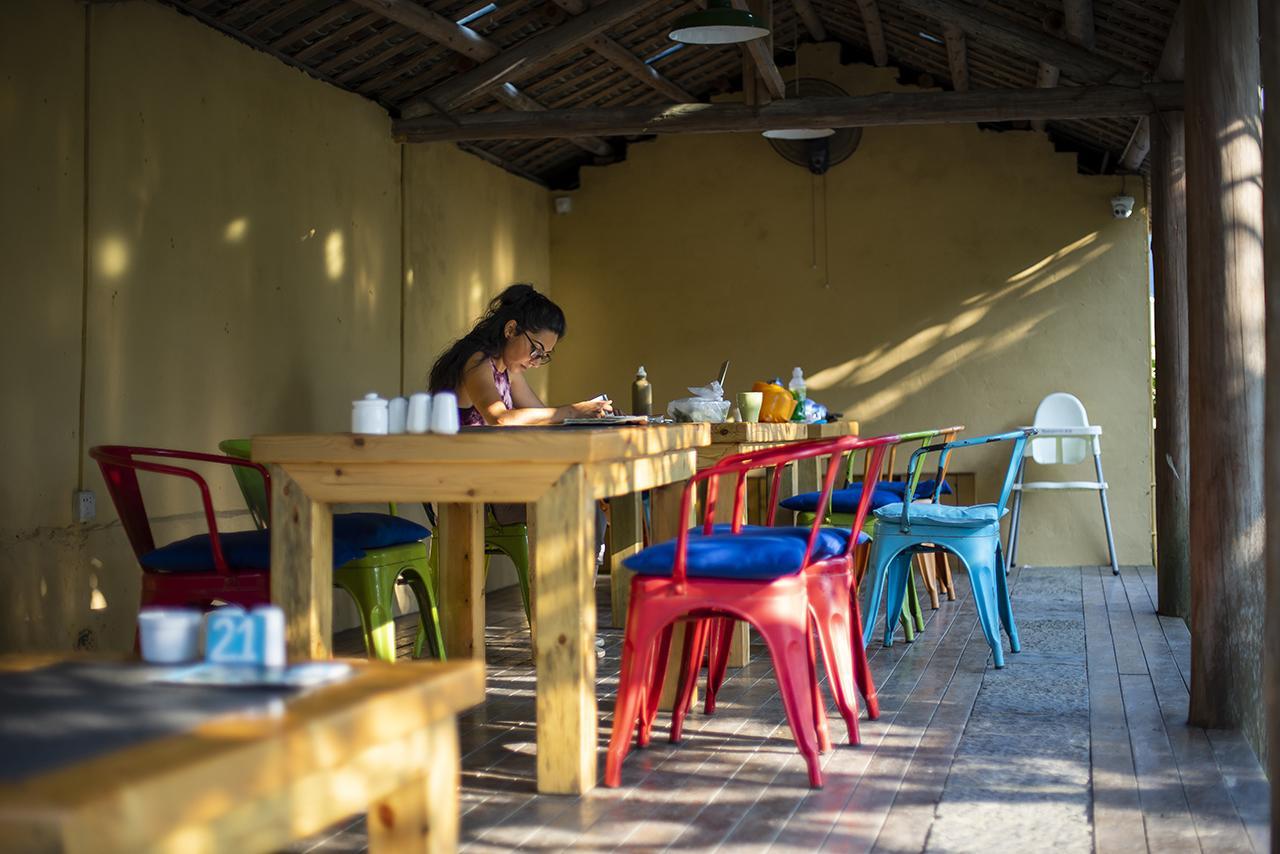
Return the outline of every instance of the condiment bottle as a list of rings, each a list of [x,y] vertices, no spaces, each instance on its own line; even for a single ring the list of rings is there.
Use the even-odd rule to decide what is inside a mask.
[[[647,379],[647,375],[644,367],[640,365],[632,386],[632,415],[650,416],[652,408],[652,388]]]
[[[797,405],[791,419],[792,421],[805,422],[804,404],[807,394],[806,384],[801,367],[795,367],[788,387],[792,395],[797,400]]]

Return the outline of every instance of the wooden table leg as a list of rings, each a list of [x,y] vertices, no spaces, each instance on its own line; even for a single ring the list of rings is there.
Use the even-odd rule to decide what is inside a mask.
[[[797,484],[797,478],[796,467],[794,463],[785,466],[779,486],[779,493],[778,500],[781,501],[800,493]],[[789,527],[795,525],[795,513],[779,506],[775,516],[775,526]],[[771,468],[768,474],[768,478],[773,477]]]
[[[439,552],[439,603],[441,627],[448,658],[485,658],[485,589],[484,504],[443,504],[439,506],[438,546]]]
[[[369,848],[375,854],[387,852],[427,852],[431,854],[451,854],[457,850],[459,825],[460,754],[456,718],[449,718],[432,722],[427,731],[429,761],[424,766],[424,775],[402,786],[371,806],[367,821]]]
[[[642,523],[643,503],[642,494],[635,493],[610,499],[611,611],[611,624],[613,628],[624,628],[629,601],[630,583],[634,574],[623,566],[623,561],[642,550]]]
[[[596,786],[597,710],[595,690],[596,655],[595,650],[596,621],[594,587],[595,553],[595,503],[590,494],[582,466],[574,465],[531,507],[530,520],[533,571],[534,651],[536,668],[537,750],[537,788],[540,793],[581,794]]]
[[[651,539],[654,544],[674,539],[682,527],[691,527],[697,514],[692,506],[688,518],[681,518],[680,506],[685,483],[675,483],[656,488],[650,494]],[[659,705],[662,710],[671,711],[679,681],[686,623],[678,623],[674,628],[662,694]],[[691,702],[697,703],[696,684]]]
[[[271,554],[271,601],[283,609],[286,623],[286,650],[288,658],[294,660],[327,659],[332,657],[332,514],[327,504],[310,499],[281,466],[272,465],[270,469],[272,497]]]

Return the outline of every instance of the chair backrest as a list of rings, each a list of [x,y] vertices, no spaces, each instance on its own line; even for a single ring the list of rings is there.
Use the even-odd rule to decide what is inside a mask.
[[[860,449],[867,449],[872,457],[868,467],[871,477],[863,491],[844,556],[849,557],[857,540],[856,533],[861,530],[887,447],[900,440],[897,435],[863,439],[852,436],[798,443],[728,456],[708,468],[698,472],[686,482],[681,501],[680,519],[689,519],[699,483],[706,482],[702,533],[709,535],[714,529],[720,479],[735,474],[732,532],[736,534],[741,532],[748,471],[772,467],[767,525],[771,527],[774,522],[783,471],[790,462],[818,457],[830,457],[821,494],[821,506],[829,502],[844,455]],[[682,524],[676,539],[676,553],[671,576],[680,591],[685,583],[689,528]],[[815,514],[801,568],[809,565],[823,522],[823,514]]]
[[[982,436],[949,442],[944,444],[923,446],[913,453],[909,463],[909,484],[913,484],[918,480],[923,461],[930,453],[939,452],[938,472],[937,477],[939,483],[949,463],[950,455],[955,449],[1007,441],[1012,442],[1010,458],[1003,477],[1001,489],[996,505],[998,518],[1005,508],[1014,483],[1019,463],[1029,439],[1037,434],[1037,429],[1033,427],[1005,433]],[[911,506],[911,492],[910,487],[903,503],[902,526],[904,531],[909,529],[909,513]]]
[[[254,469],[245,467],[236,467],[233,471],[246,505],[257,528],[262,531],[268,527],[270,519],[267,483],[260,472]],[[227,439],[219,443],[218,447],[224,454],[237,459],[249,460],[251,456],[251,439]]]
[[[150,461],[146,458],[210,463],[257,469],[265,484],[270,484],[267,469],[260,464],[225,456],[170,449],[108,445],[91,447],[89,453],[98,463],[124,529],[136,556],[140,558],[156,548],[137,475],[139,471],[180,477],[192,481],[199,491],[206,523],[211,539],[211,548],[216,572],[227,574],[230,570],[223,554],[217,528],[216,518],[208,485],[204,478],[190,467]]]
[[[892,478],[899,445],[918,440],[922,446],[935,438],[941,438],[942,443],[950,442],[965,429],[964,425],[953,426],[917,431],[898,435],[897,441],[890,445],[879,478],[886,481]],[[847,458],[841,482],[846,486],[851,485],[853,481],[854,454],[850,453]],[[870,480],[871,453],[869,449],[864,454],[863,482]],[[916,482],[909,482],[907,488],[914,493]],[[934,485],[940,490],[942,480]],[[942,473],[945,478],[946,471],[945,466]]]
[[[1080,428],[1089,426],[1088,416],[1081,401],[1073,395],[1065,392],[1054,392],[1042,400],[1036,410],[1033,426],[1042,430],[1050,431],[1056,428]],[[1047,436],[1030,440],[1028,453],[1036,463],[1047,465],[1054,464],[1075,464],[1084,460],[1088,449],[1089,440],[1085,438]]]

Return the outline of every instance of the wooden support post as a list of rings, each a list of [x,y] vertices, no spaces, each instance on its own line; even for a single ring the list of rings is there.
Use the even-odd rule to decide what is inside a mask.
[[[1154,284],[1155,372],[1155,445],[1156,527],[1158,539],[1158,609],[1160,614],[1185,618],[1190,614],[1188,388],[1187,379],[1188,337],[1185,154],[1185,124],[1183,112],[1165,112],[1151,117],[1155,150],[1152,166],[1152,243]]]
[[[271,539],[271,601],[283,609],[286,621],[286,650],[291,660],[326,659],[332,657],[332,513],[327,505],[309,498],[281,466],[273,464],[270,468],[273,518],[272,525],[278,534]]]
[[[1266,706],[1269,779],[1271,783],[1271,850],[1280,852],[1280,111],[1273,109],[1263,115],[1264,165],[1264,223],[1267,361],[1266,367],[1265,434],[1267,439],[1265,467],[1267,536],[1266,557],[1266,621],[1264,641],[1264,701]],[[1261,80],[1269,92],[1280,92],[1280,1],[1261,0]]]
[[[429,724],[427,735],[429,760],[423,768],[423,776],[402,786],[371,806],[367,822],[370,851],[379,854],[383,852],[424,852],[428,854],[451,854],[457,850],[459,825],[460,749],[456,720],[452,716]]]
[[[1191,662],[1190,723],[1207,727],[1241,727],[1256,747],[1262,736],[1261,673],[1263,622],[1263,422],[1265,342],[1262,240],[1261,156],[1257,1],[1253,0],[1187,0],[1186,128],[1188,223],[1189,404],[1191,488],[1191,596]]]
[[[596,785],[597,715],[595,688],[596,657],[594,641],[596,634],[594,575],[595,507],[582,466],[574,465],[534,504],[530,515],[534,596],[534,653],[536,669],[537,765],[538,789],[540,793],[583,794]]]
[[[689,527],[694,524],[696,513],[692,506],[688,517],[682,518],[680,512],[681,497],[685,487],[685,483],[676,483],[655,488],[650,494],[651,540],[656,543],[674,539],[682,527]],[[673,704],[679,678],[681,653],[683,649],[686,624],[679,623],[675,626],[660,705],[663,710],[670,710]],[[693,702],[697,700],[695,687]]]
[[[610,500],[610,549],[611,623],[613,628],[624,628],[629,602],[630,583],[634,574],[623,565],[623,561],[642,550],[642,525],[643,501],[640,492],[616,497]]]
[[[460,504],[445,503],[439,506],[440,523],[437,535],[441,540],[435,545],[439,550],[439,597],[440,619],[448,658],[476,658],[482,662],[485,657],[485,561],[483,535],[484,529],[483,505],[478,503]]]

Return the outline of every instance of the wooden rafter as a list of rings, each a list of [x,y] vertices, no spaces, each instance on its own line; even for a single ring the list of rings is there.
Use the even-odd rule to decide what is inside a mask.
[[[1156,78],[1160,80],[1183,80],[1185,65],[1185,31],[1183,5],[1180,4],[1171,23],[1170,31],[1163,49],[1160,62],[1156,70]],[[1144,115],[1135,124],[1134,130],[1122,155],[1122,166],[1131,171],[1138,171],[1146,159],[1151,146],[1150,118]]]
[[[589,110],[552,110],[541,112],[494,112],[400,120],[392,126],[398,140],[412,142],[501,139],[567,138],[585,133],[607,136],[689,133],[756,132],[772,129],[938,124],[1021,120],[1037,118],[1075,119],[1146,114],[1156,110],[1180,108],[1182,87],[1179,83],[1162,83],[1131,87],[1109,86],[1003,90],[985,89],[967,92],[897,92],[851,97],[780,100],[757,108],[741,104],[689,104],[660,107],[644,106]]]
[[[827,35],[825,27],[820,17],[809,0],[791,0],[797,14],[800,18],[809,34],[815,42],[822,42],[827,40]]]
[[[1100,84],[1133,85],[1141,81],[1141,76],[1112,59],[1075,44],[1019,22],[996,12],[959,0],[898,0],[899,5],[943,23],[958,27],[969,35],[1031,59],[1037,59],[1056,66],[1071,79],[1082,84]]]
[[[951,80],[955,91],[961,92],[968,91],[970,87],[966,39],[963,30],[948,24],[944,29],[944,38],[948,59]]]
[[[513,83],[552,65],[566,52],[577,48],[580,43],[655,4],[658,0],[611,0],[557,27],[543,31],[524,41],[483,61],[475,68],[457,75],[436,86],[404,107],[401,112],[407,119],[425,115],[436,105],[445,110],[458,105],[478,93],[504,81]],[[391,0],[359,0],[363,2],[391,2]]]
[[[637,57],[627,48],[602,32],[586,40],[585,45],[621,69],[646,85],[665,95],[677,103],[698,101],[696,97]],[[576,16],[584,13],[589,8],[585,0],[554,0],[555,4],[570,14]]]
[[[857,0],[867,38],[872,53],[874,65],[882,68],[888,64],[888,52],[878,5],[876,0]]]
[[[744,50],[769,93],[774,98],[781,99],[785,98],[785,84],[773,58],[772,43],[771,36],[751,40],[743,44]],[[745,11],[752,11],[745,0],[731,0],[734,8]]]
[[[500,48],[479,34],[413,2],[405,0],[353,0],[363,6],[380,13],[386,17],[459,53],[481,62],[481,66],[502,53]],[[503,85],[505,81],[497,81],[490,89],[495,98],[511,108],[525,112],[536,112],[546,109],[540,103],[509,86]],[[584,135],[571,138],[572,143],[597,156],[610,156],[613,148],[604,140]]]

